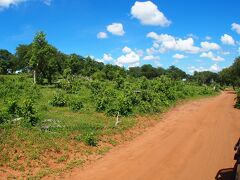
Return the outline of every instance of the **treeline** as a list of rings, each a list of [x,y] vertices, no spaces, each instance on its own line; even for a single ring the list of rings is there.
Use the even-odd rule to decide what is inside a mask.
[[[114,80],[120,77],[125,77],[129,76],[138,78],[143,76],[149,79],[153,79],[165,75],[174,80],[180,80],[185,79],[191,81],[195,81],[201,84],[207,84],[218,83],[225,85],[240,86],[240,58],[237,58],[232,66],[223,70],[218,73],[208,71],[200,72],[196,72],[192,75],[187,74],[183,71],[175,66],[171,66],[167,69],[165,69],[160,67],[156,68],[149,64],[138,67],[132,67],[127,70],[127,69],[114,65],[109,64],[105,65],[104,63],[95,61],[95,60],[89,57],[85,57],[75,54],[66,55],[47,42],[46,35],[43,31],[36,34],[36,35],[32,43],[27,45],[19,45],[16,49],[16,53],[12,54],[6,50],[0,50],[0,74],[13,74],[21,72],[33,73],[34,81],[39,84],[48,83],[50,84],[60,77],[66,77],[70,75],[79,75],[98,80]]]

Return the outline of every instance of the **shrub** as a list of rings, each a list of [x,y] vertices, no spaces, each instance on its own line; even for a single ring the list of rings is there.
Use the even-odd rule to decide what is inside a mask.
[[[6,112],[2,110],[1,112],[0,110],[0,124],[2,124],[8,121],[6,120],[9,120],[9,116],[7,112],[6,114]]]
[[[74,100],[76,101],[72,101],[70,104],[70,109],[75,112],[79,111],[84,107],[82,102],[78,100]]]
[[[237,92],[236,104],[235,105],[236,108],[240,109],[240,88]]]
[[[14,100],[10,100],[8,103],[7,109],[7,113],[11,115],[16,115],[18,112],[20,108],[17,103],[18,102]]]
[[[95,133],[93,132],[89,132],[87,133],[83,135],[82,134],[82,139],[85,144],[89,146],[97,146],[98,144],[98,138],[97,138]]]
[[[67,102],[65,95],[61,92],[56,92],[58,93],[55,93],[53,98],[50,102],[51,105],[54,106],[58,107],[62,107],[66,106]]]
[[[34,126],[36,126],[39,120],[39,119],[36,114],[36,111],[33,105],[33,102],[30,100],[25,100],[22,105],[19,113],[20,116],[24,118],[23,119],[21,122],[22,125],[25,126],[29,127]]]

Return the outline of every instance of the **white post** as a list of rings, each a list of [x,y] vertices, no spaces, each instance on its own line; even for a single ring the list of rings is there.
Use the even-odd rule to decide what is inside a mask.
[[[36,71],[34,69],[33,74],[34,78],[33,76],[34,79],[34,84],[36,84]]]
[[[120,123],[119,116],[120,116],[119,113],[119,111],[116,118],[116,122],[115,125],[116,126]]]

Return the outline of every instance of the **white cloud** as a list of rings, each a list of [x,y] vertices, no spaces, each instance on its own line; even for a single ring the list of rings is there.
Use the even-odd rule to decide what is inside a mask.
[[[212,71],[217,72],[221,70],[221,68],[216,64],[212,64],[214,65],[210,66],[209,70]]]
[[[126,46],[122,49],[122,51],[124,54],[128,54],[128,53],[132,52],[131,48],[130,48]]]
[[[123,36],[125,33],[123,26],[121,23],[112,23],[112,24],[107,26],[107,31],[115,35],[119,36]]]
[[[211,51],[209,52],[205,53],[207,52],[204,52],[199,56],[203,58],[208,58],[214,61],[224,61],[225,59],[219,56],[215,56]]]
[[[222,51],[221,54],[224,55],[229,55],[231,53],[227,51]]]
[[[160,57],[158,56],[148,55],[144,57],[143,60],[156,60],[154,61],[160,60]]]
[[[222,68],[217,65],[219,64],[214,63],[216,64],[211,65],[209,68],[205,68],[201,66],[198,67],[194,66],[188,67],[188,71],[191,73],[194,73],[195,71],[199,72],[206,71],[219,72]]]
[[[238,53],[240,54],[240,46],[238,49]]]
[[[122,53],[123,51],[124,55],[122,55],[118,58],[117,59],[115,63],[116,65],[121,66],[128,65],[129,67],[138,66],[140,63],[140,56],[135,52],[128,47],[124,47],[122,50]]]
[[[105,61],[112,61],[113,59],[112,55],[110,54],[104,54],[103,59]]]
[[[164,27],[165,26],[169,26],[171,23],[165,16],[158,8],[154,3],[150,1],[142,2],[136,1],[134,5],[132,6],[131,11],[132,16],[137,19],[144,25],[149,25],[160,26]]]
[[[0,0],[0,10],[7,8],[8,8],[13,5],[15,5],[15,6],[23,2],[30,1],[28,0]],[[48,6],[50,6],[53,0],[41,0],[42,2]]]
[[[206,36],[205,39],[209,41],[210,40],[213,38],[209,36]]]
[[[198,47],[194,46],[194,42],[193,38],[189,38],[185,39],[177,38],[173,36],[166,34],[162,34],[158,35],[158,34],[154,32],[151,32],[147,34],[147,37],[151,38],[156,41],[159,45],[160,46],[159,51],[163,53],[169,50],[174,50],[181,51],[189,53],[199,53],[201,49]]]
[[[197,40],[198,39],[200,38],[198,36],[191,33],[186,36],[189,37],[190,37]]]
[[[179,54],[175,54],[173,57],[173,58],[178,59],[182,59],[186,57],[185,55]]]
[[[235,41],[230,35],[226,34],[225,33],[222,37],[221,35],[221,40],[223,44],[230,45],[235,45]]]
[[[141,49],[135,49],[135,51],[141,58],[144,54],[144,51]]]
[[[0,9],[7,8],[11,6],[12,5],[16,5],[22,2],[27,1],[25,0],[0,0]]]
[[[115,60],[114,59],[111,54],[104,53],[103,57],[101,58],[103,59],[97,59],[98,62],[107,62]]]
[[[234,23],[232,25],[232,30],[236,31],[239,35],[240,33],[240,24]]]
[[[205,42],[201,42],[201,46],[204,51],[213,50],[219,50],[221,47],[216,43],[210,43],[206,41]]]
[[[108,37],[107,33],[103,32],[99,32],[97,35],[97,38],[100,39],[104,39],[108,38]]]
[[[47,4],[45,5],[50,6],[53,0],[43,0],[44,4]]]

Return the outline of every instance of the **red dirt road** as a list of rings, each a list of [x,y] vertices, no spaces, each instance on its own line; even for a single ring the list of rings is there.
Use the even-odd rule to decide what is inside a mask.
[[[229,92],[224,92],[216,97],[196,101],[187,103],[172,110],[165,115],[162,121],[134,140],[114,149],[104,157],[93,164],[88,166],[81,170],[75,171],[66,177],[66,179],[87,180],[177,180],[213,180],[218,170],[220,169],[233,167],[234,163],[233,158],[234,153],[233,148],[240,135],[240,110],[233,109],[235,94]]]

